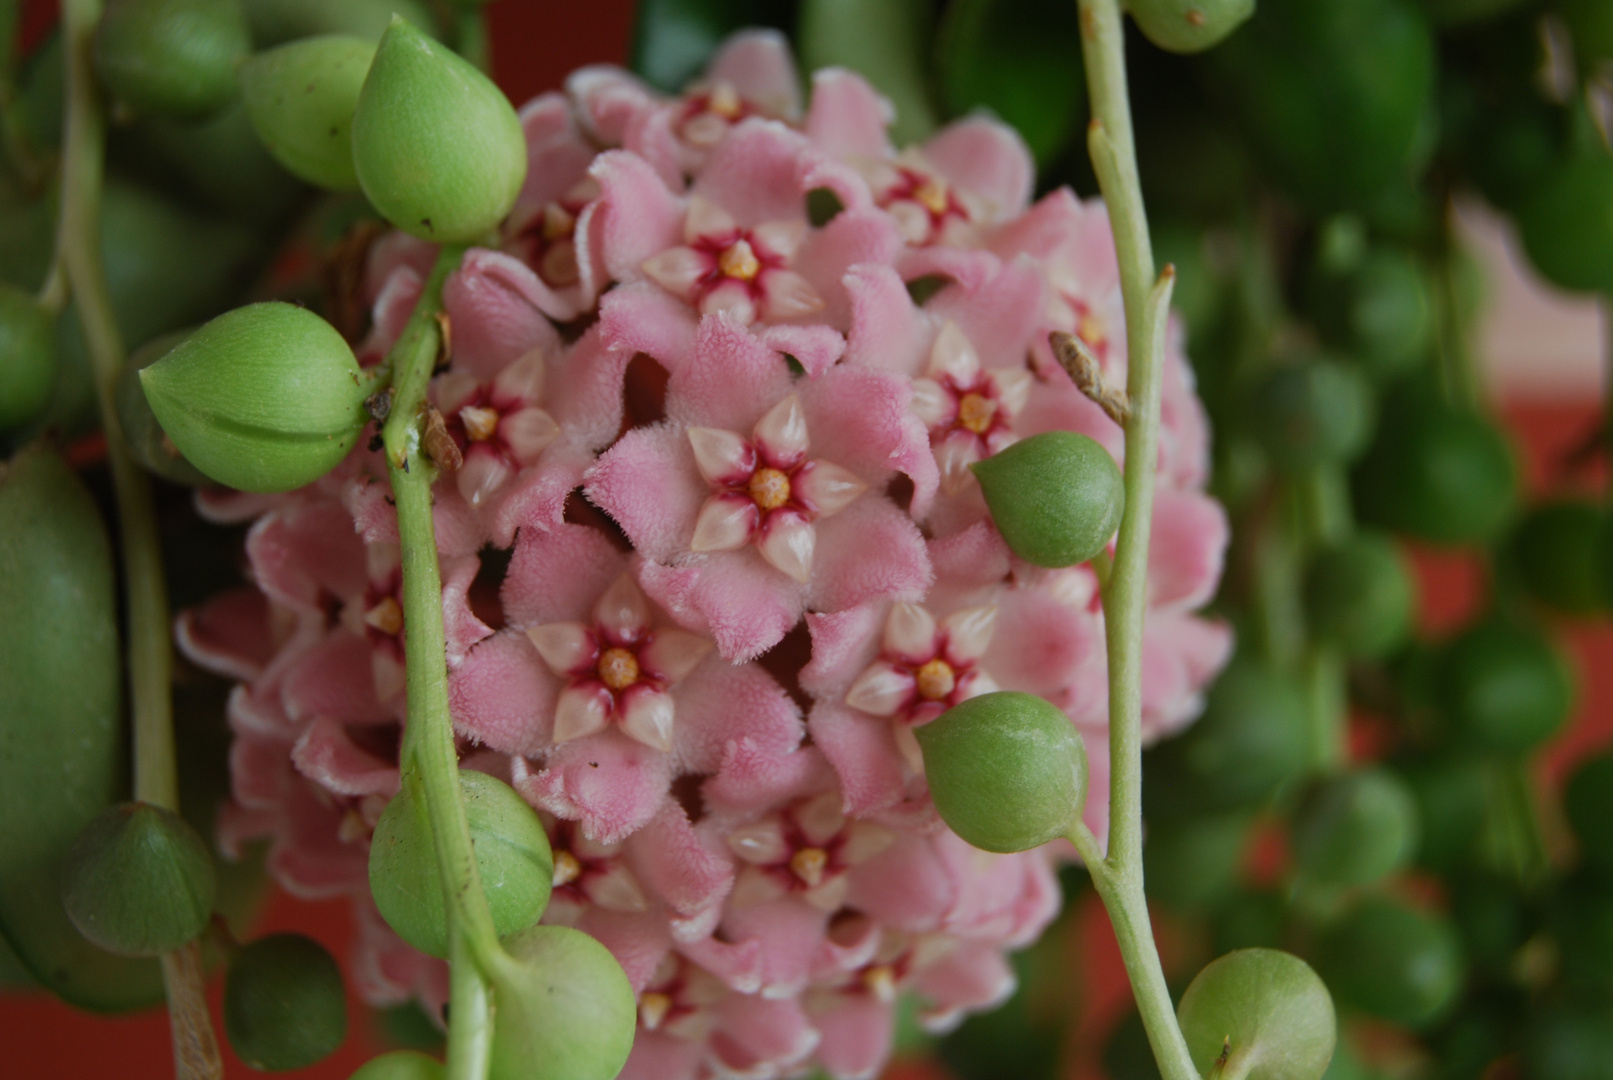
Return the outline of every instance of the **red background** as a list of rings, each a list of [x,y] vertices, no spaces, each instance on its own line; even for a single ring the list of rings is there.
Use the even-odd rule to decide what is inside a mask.
[[[166,1017],[161,1011],[114,1019],[81,1014],[40,993],[0,997],[0,1048],[6,1077],[120,1077],[126,1080],[156,1080],[173,1075]],[[633,0],[589,0],[585,3],[544,0],[497,0],[488,5],[496,80],[516,103],[559,86],[566,73],[585,63],[625,61]],[[1109,1029],[1126,1008],[1129,996],[1119,955],[1102,909],[1089,897],[1070,947],[1071,1001],[1081,1003],[1073,1071],[1082,1078],[1098,1076],[1097,1053]],[[1546,757],[1541,770],[1552,779],[1568,764],[1613,738],[1613,628],[1605,621],[1563,627],[1580,671],[1581,704],[1575,724]],[[1594,404],[1514,407],[1505,411],[1524,455],[1532,491],[1562,490],[1599,482],[1598,477],[1564,477],[1559,463],[1582,442],[1598,419]],[[1424,587],[1424,626],[1436,634],[1460,623],[1482,596],[1482,570],[1476,559],[1458,554],[1419,551],[1415,555]],[[294,930],[319,938],[338,957],[347,956],[353,932],[346,901],[309,903],[278,893],[269,905],[262,932]],[[362,1002],[350,1001],[351,1033],[340,1051],[319,1065],[290,1075],[311,1080],[343,1080],[380,1048]],[[26,4],[24,42],[35,42],[54,17],[54,2]],[[233,1080],[261,1076],[236,1059],[225,1045],[226,1075]],[[935,1075],[921,1066],[896,1067],[911,1080]],[[218,979],[210,988],[216,1028],[221,1031]]]

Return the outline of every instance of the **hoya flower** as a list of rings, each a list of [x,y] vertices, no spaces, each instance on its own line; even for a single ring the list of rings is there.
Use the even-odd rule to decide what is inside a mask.
[[[646,560],[639,577],[648,592],[688,628],[713,635],[724,658],[747,659],[775,645],[808,608],[836,611],[879,595],[917,596],[929,579],[921,540],[911,522],[880,491],[893,476],[893,463],[921,483],[933,476],[933,463],[917,423],[904,413],[908,387],[879,373],[837,367],[814,379],[794,380],[779,356],[723,314],[703,319],[691,362],[668,381],[667,423],[630,431],[589,471],[587,497],[617,520]]]
[[[968,466],[1017,442],[1014,422],[1029,400],[1034,379],[1030,372],[1020,367],[984,370],[973,346],[950,320],[937,335],[924,376],[914,380],[913,409],[929,430],[944,493],[957,496],[973,479]]]
[[[728,742],[743,735],[768,754],[793,751],[803,732],[796,708],[769,676],[754,666],[719,662],[710,641],[677,626],[649,602],[629,572],[633,566],[596,529],[562,524],[548,532],[522,530],[502,591],[506,629],[478,642],[450,672],[456,728],[488,747],[536,762],[520,766],[514,784],[534,802],[562,819],[581,821],[585,834],[600,843],[615,843],[641,828],[657,814],[675,777],[683,773],[719,774]]]

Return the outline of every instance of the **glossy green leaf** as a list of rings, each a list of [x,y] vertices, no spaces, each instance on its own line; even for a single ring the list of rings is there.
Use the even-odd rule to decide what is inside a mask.
[[[0,930],[26,967],[47,988],[78,1007],[109,1012],[142,1007],[161,999],[161,976],[156,962],[120,959],[89,944],[72,925],[60,901],[60,862],[83,827],[119,799],[125,788],[120,702],[122,684],[111,549],[96,507],[78,479],[54,453],[36,448],[23,451],[0,471],[0,685],[6,688],[0,711],[0,857]]]
[[[245,105],[255,130],[276,159],[294,174],[310,182],[332,190],[356,191],[359,185],[353,163],[351,127],[363,83],[375,53],[374,44],[361,38],[346,36],[323,36],[297,41],[257,55],[241,69],[240,78]]]

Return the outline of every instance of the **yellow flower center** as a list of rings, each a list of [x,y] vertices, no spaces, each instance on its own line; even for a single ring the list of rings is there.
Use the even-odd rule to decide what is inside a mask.
[[[645,992],[640,999],[639,1011],[641,1023],[648,1032],[657,1030],[672,1007],[672,999],[667,994],[656,992]]]
[[[760,509],[767,511],[776,509],[784,505],[789,501],[792,492],[790,480],[784,472],[770,467],[763,467],[754,472],[749,482],[748,489],[750,495]]]
[[[996,403],[981,394],[971,392],[965,394],[959,402],[957,423],[962,427],[978,435],[986,432],[990,427],[997,408]]]
[[[828,860],[828,854],[821,848],[803,848],[791,857],[789,865],[792,872],[809,887],[815,887],[821,882]]]
[[[761,269],[761,264],[748,241],[741,239],[724,250],[718,260],[718,267],[725,276],[744,281],[750,281],[758,275]]]
[[[634,654],[626,649],[615,647],[605,650],[598,663],[597,672],[600,680],[613,691],[621,691],[631,686],[638,681],[640,674],[639,664]]]
[[[949,206],[948,189],[944,183],[935,179],[928,179],[915,189],[912,197],[932,214],[939,215],[945,213]]]
[[[573,236],[577,218],[558,203],[550,202],[543,207],[542,237],[549,242]]]
[[[1102,319],[1090,312],[1082,312],[1079,316],[1077,326],[1077,336],[1092,349],[1096,350],[1102,348],[1107,342],[1106,327]]]
[[[936,657],[923,665],[915,672],[915,679],[920,695],[930,701],[940,700],[951,694],[956,686],[956,676],[952,666],[942,659]]]
[[[894,1001],[896,996],[896,972],[890,965],[882,964],[868,968],[863,977],[865,986],[879,1001],[888,1003]]]
[[[403,624],[403,613],[401,607],[393,597],[389,596],[381,600],[365,614],[365,623],[385,635],[396,635],[401,631]]]
[[[707,110],[728,120],[733,120],[739,117],[742,110],[742,101],[735,88],[727,82],[720,82],[712,89],[707,102]]]

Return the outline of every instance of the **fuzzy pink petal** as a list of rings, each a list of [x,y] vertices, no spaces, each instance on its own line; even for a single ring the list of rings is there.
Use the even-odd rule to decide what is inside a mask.
[[[588,471],[586,492],[589,500],[612,516],[643,555],[656,561],[669,561],[688,552],[698,515],[711,491],[700,478],[685,433],[674,425],[663,424],[630,431]]]
[[[568,101],[561,93],[549,92],[527,101],[518,111],[529,156],[528,172],[518,203],[542,205],[561,196],[582,177],[593,154],[578,130]]]
[[[888,265],[860,265],[852,268],[845,277],[850,313],[850,329],[845,359],[847,364],[894,372],[901,375],[916,376],[924,371],[929,359],[929,349],[935,333],[934,320],[913,305],[903,279]]]
[[[607,292],[601,300],[601,331],[607,343],[630,356],[637,352],[646,353],[670,371],[680,371],[686,366],[694,348],[697,317],[689,306],[651,282],[632,282]]]
[[[508,625],[521,628],[553,622],[591,622],[593,604],[626,567],[626,560],[600,531],[579,525],[563,524],[547,532],[523,530],[519,535],[500,595]]]
[[[762,223],[805,218],[804,190],[800,186],[802,156],[806,148],[806,138],[781,123],[754,117],[738,123],[712,153],[693,186],[696,194],[723,208],[743,228]]]
[[[601,450],[618,436],[622,419],[622,392],[626,366],[632,358],[633,350],[615,347],[606,337],[601,326],[597,323],[568,349],[550,360],[543,406],[564,429],[567,440],[589,451]]]
[[[800,617],[804,604],[801,587],[748,550],[712,554],[689,566],[668,567],[646,562],[640,568],[640,583],[648,594],[686,628],[711,635],[716,641],[720,655],[728,661],[750,660],[778,643]]]
[[[807,613],[806,622],[811,638],[811,659],[799,674],[800,684],[806,692],[819,699],[838,698],[877,656],[888,607],[876,602],[833,613]]]
[[[1015,976],[1000,948],[988,942],[960,941],[945,956],[919,969],[914,975],[912,985],[915,991],[932,1003],[932,1014],[942,1018],[963,1010],[973,1011],[991,1008],[1011,996],[1016,986]]]
[[[474,555],[441,560],[441,573],[443,585],[443,604],[448,661],[451,667],[458,663],[473,645],[492,634],[493,630],[487,626],[471,611],[468,600],[468,592],[480,570],[480,562]]]
[[[912,512],[920,517],[926,512],[939,485],[939,474],[926,430],[909,408],[912,392],[911,382],[884,372],[842,365],[801,386],[800,395],[812,441],[812,455],[849,469],[875,484],[884,480],[893,468],[906,474],[913,482]]]
[[[939,582],[950,587],[967,590],[980,589],[1001,583],[1007,578],[1012,566],[1009,550],[996,529],[989,523],[983,522],[966,530],[941,539],[932,540],[928,545],[931,559]]]
[[[636,1033],[631,1052],[617,1080],[695,1080],[707,1052],[704,1042],[687,1040],[660,1031],[646,1031],[641,1028]]]
[[[726,314],[704,316],[699,324],[691,356],[685,365],[672,371],[667,390],[666,407],[668,417],[692,425],[718,428],[748,434],[757,421],[789,392],[792,384],[789,371],[779,354]]]
[[[469,555],[478,551],[486,539],[486,531],[475,513],[449,482],[439,482],[434,491],[433,521],[438,550],[442,555]],[[343,493],[343,500],[364,540],[369,543],[399,544],[396,513],[391,501],[391,488],[383,479],[363,475],[353,480]]]
[[[891,1054],[895,1026],[892,1007],[870,994],[845,997],[837,1008],[815,1016],[813,1021],[822,1038],[816,1052],[817,1060],[835,1080],[875,1080]]]
[[[886,265],[901,251],[901,240],[889,215],[873,209],[847,210],[837,215],[822,228],[814,231],[794,263],[794,268],[812,284],[825,303],[824,319],[837,329],[848,330],[853,324],[853,306],[844,281],[846,274],[854,267],[865,265]]]
[[[280,692],[286,713],[296,721],[322,716],[360,723],[369,723],[389,718],[391,714],[377,698],[371,665],[371,647],[365,639],[343,629],[332,631],[319,648],[302,653],[283,673]]]
[[[1144,738],[1151,741],[1182,729],[1199,714],[1203,704],[1202,691],[1231,654],[1232,632],[1224,625],[1177,612],[1150,613],[1144,639],[1143,660],[1144,681],[1143,708]]]
[[[792,1075],[796,1071],[793,1067],[807,1058],[817,1046],[820,1038],[796,1000],[772,1000],[765,996],[730,995],[714,1007],[720,1018],[719,1025],[709,1044],[717,1060],[729,1075],[754,1076]]]
[[[1105,677],[1102,621],[1086,612],[1073,610],[1040,589],[1022,588],[1006,592],[1000,600],[996,628],[981,666],[1005,689],[1022,691],[1046,697],[1062,707],[1067,696],[1081,699],[1082,680],[1101,682]]]
[[[724,81],[732,84],[743,98],[756,102],[783,119],[793,120],[798,118],[801,106],[798,76],[787,39],[776,30],[742,30],[729,37],[713,57],[705,72],[707,81]]]
[[[550,742],[555,701],[562,684],[550,673],[524,634],[505,631],[481,641],[450,674],[450,708],[458,731],[489,747],[509,753],[533,755]]]
[[[1005,220],[1020,214],[1028,206],[1035,178],[1034,162],[1023,140],[1014,129],[998,121],[984,117],[973,117],[949,124],[924,145],[924,155],[948,180],[988,202],[990,220]]]
[[[1077,241],[1085,210],[1070,188],[1062,187],[1041,198],[1024,213],[999,227],[993,234],[988,247],[1006,260],[1017,254],[1024,254],[1039,260],[1050,259],[1062,248]]]
[[[540,348],[548,355],[559,351],[561,344],[558,334],[544,316],[563,322],[576,318],[582,311],[573,295],[556,292],[523,262],[501,252],[473,247],[466,255],[460,269],[446,282],[444,296],[453,331],[455,366],[486,379],[530,349]]]
[[[359,796],[375,794],[389,797],[397,793],[399,785],[398,769],[395,763],[384,761],[357,746],[348,736],[341,724],[324,718],[314,721],[292,750],[292,760],[299,772],[328,790],[340,795]]]
[[[583,67],[566,76],[565,91],[575,102],[582,121],[600,143],[608,146],[620,144],[626,124],[637,112],[656,107],[655,93],[634,75],[614,65],[599,64]]]
[[[819,702],[810,713],[808,725],[814,743],[836,769],[844,794],[846,812],[853,816],[867,816],[897,805],[907,794],[903,757],[894,740],[891,721],[870,716],[857,710],[828,702]]]
[[[580,820],[585,836],[600,843],[619,843],[651,820],[664,802],[672,775],[668,756],[608,729],[600,734],[562,744],[552,753],[545,768],[522,785],[522,792],[539,806],[565,819]]]
[[[611,911],[592,906],[577,924],[577,928],[593,936],[608,948],[626,973],[636,993],[642,992],[654,977],[657,968],[670,951],[671,943],[664,919],[654,914]]]
[[[1065,430],[1087,435],[1102,445],[1119,461],[1123,455],[1124,433],[1096,404],[1075,388],[1062,368],[1038,371],[1039,384],[1033,387],[1029,400],[1015,422],[1015,430],[1023,438],[1053,430]]]
[[[675,103],[668,103],[638,113],[628,123],[623,136],[623,147],[647,161],[670,190],[680,191],[684,184],[684,162],[686,150],[673,130],[673,123],[680,107]]]
[[[793,356],[802,366],[809,376],[816,377],[830,368],[843,354],[846,346],[845,339],[832,328],[820,325],[774,325],[757,328],[757,335],[764,345],[773,350]]]
[[[494,543],[506,547],[513,543],[518,530],[528,525],[538,529],[551,529],[561,525],[566,499],[583,481],[584,475],[595,459],[591,451],[566,438],[547,449],[535,465],[520,471],[502,487],[484,510]]]
[[[727,746],[718,774],[703,786],[702,793],[708,807],[733,815],[752,815],[797,796],[823,790],[832,780],[831,769],[820,751],[809,746],[781,755],[745,736]]]
[[[1151,606],[1158,608],[1190,609],[1200,606],[1213,595],[1219,581],[1230,530],[1225,513],[1218,502],[1202,494],[1162,490],[1156,494],[1149,554],[1149,589]]]
[[[1041,268],[1025,257],[1005,264],[987,281],[972,289],[952,285],[936,295],[927,307],[938,318],[951,319],[976,350],[984,367],[1023,367],[1027,351],[1042,325],[1047,305],[1047,290]]]
[[[252,587],[240,587],[216,594],[201,604],[182,611],[175,621],[175,642],[187,658],[205,669],[232,679],[250,681],[258,676],[274,655],[276,647],[272,632],[270,607],[263,592]]]
[[[734,665],[712,658],[699,665],[674,691],[677,703],[675,760],[683,771],[709,774],[718,771],[728,746],[743,735],[757,752],[784,755],[797,749],[804,731],[798,707],[771,676],[754,664]]]
[[[326,597],[346,598],[361,594],[367,582],[364,547],[354,530],[353,519],[339,503],[324,501],[290,503],[260,519],[247,535],[246,550],[255,582],[271,599],[293,607],[316,610]]]
[[[722,923],[721,933],[729,941],[740,941],[753,938],[762,942],[761,989],[763,997],[785,997],[799,991],[809,979],[813,962],[822,946],[827,927],[827,915],[793,896],[757,904],[729,909]]]
[[[893,106],[859,75],[843,69],[831,68],[813,74],[811,100],[805,124],[808,136],[817,147],[839,157],[885,158],[894,152],[885,131],[894,118]]]
[[[938,928],[958,899],[958,884],[950,870],[938,855],[931,838],[907,835],[873,858],[850,870],[849,904],[888,926],[911,932],[924,932]]]
[[[922,536],[913,522],[886,499],[865,496],[840,513],[816,522],[817,540],[809,607],[816,611],[837,612],[880,597],[918,600],[934,579]]]
[[[706,841],[690,824],[686,812],[675,802],[669,802],[660,813],[632,838],[625,849],[628,862],[634,873],[644,885],[680,915],[688,917],[720,904],[733,884],[733,859],[719,847]]]
[[[207,486],[195,489],[194,504],[200,517],[214,524],[228,525],[252,521],[276,507],[290,500],[291,496],[277,493],[254,493],[240,492],[228,488]]]
[[[345,811],[311,782],[289,771],[282,788],[281,815],[268,859],[268,868],[279,884],[294,895],[309,899],[350,894],[367,889],[367,854],[362,845],[344,843],[339,839]]]
[[[595,160],[589,172],[602,188],[599,208],[602,248],[599,255],[609,275],[616,280],[629,281],[642,277],[641,265],[649,258],[680,243],[683,215],[681,203],[650,165],[636,155],[621,151],[607,151]]]

